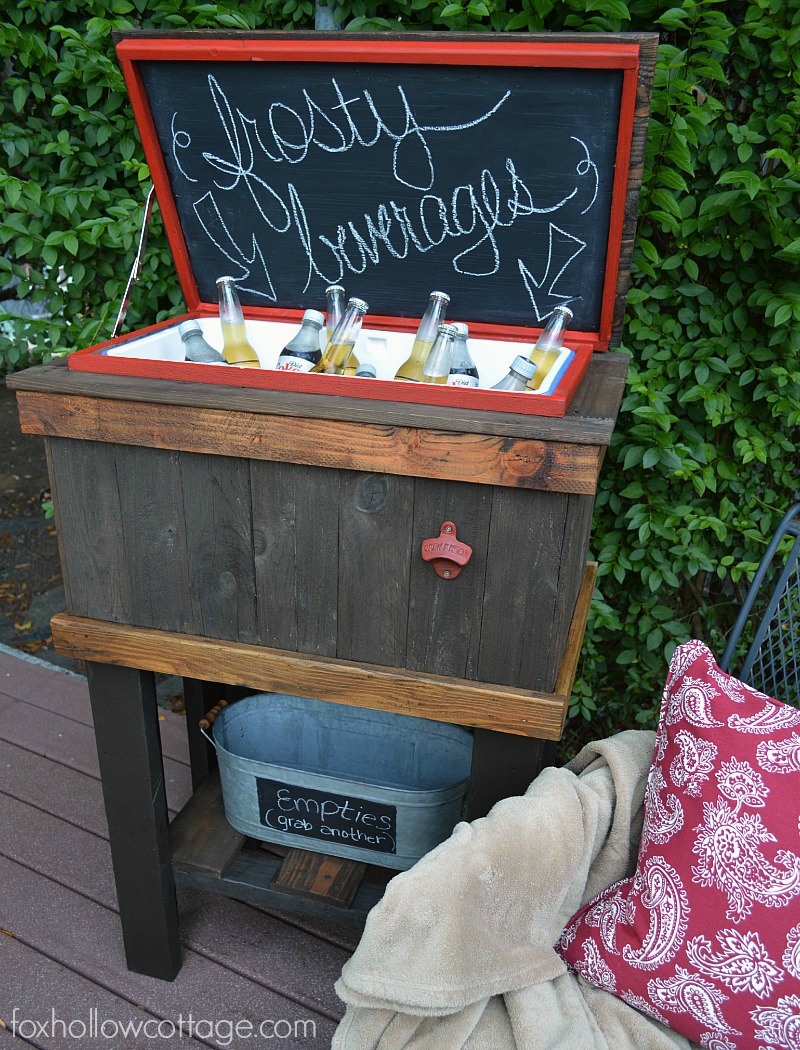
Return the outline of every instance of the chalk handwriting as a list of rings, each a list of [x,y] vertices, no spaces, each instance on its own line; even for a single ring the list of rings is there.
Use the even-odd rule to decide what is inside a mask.
[[[178,112],[172,114],[169,143],[176,172],[189,183],[203,182],[200,161],[213,172],[210,189],[190,204],[209,242],[233,265],[240,288],[271,302],[279,301],[273,273],[289,247],[305,259],[304,294],[315,278],[329,285],[379,266],[384,259],[403,260],[453,241],[453,272],[473,279],[497,275],[503,261],[496,233],[526,218],[555,215],[571,203],[588,200],[579,214],[584,215],[595,205],[601,179],[587,143],[575,135],[568,136],[580,149],[574,180],[555,201],[539,200],[519,172],[512,156],[497,160],[494,167],[480,165],[480,157],[474,157],[476,175],[444,190],[438,186],[431,143],[436,136],[452,136],[491,120],[512,96],[508,90],[483,111],[464,123],[438,124],[420,122],[402,84],[395,85],[395,97],[385,104],[393,117],[386,118],[368,89],[345,94],[334,76],[314,96],[304,87],[300,106],[272,100],[257,118],[233,106],[217,78],[207,75],[208,93],[227,151],[191,152],[191,134],[180,126]],[[371,149],[384,140],[391,144],[391,178],[418,196],[388,197],[370,209],[341,219],[306,210],[301,191],[292,180],[279,178],[280,166],[300,166],[314,150],[332,154]],[[543,267],[516,258],[518,274],[539,322],[553,310],[554,301],[571,302],[582,297],[562,289],[564,275],[588,245],[581,237],[548,220],[548,252]],[[252,202],[261,225],[235,234],[224,214],[241,214],[241,193]],[[227,196],[234,192],[235,208],[227,205]]]

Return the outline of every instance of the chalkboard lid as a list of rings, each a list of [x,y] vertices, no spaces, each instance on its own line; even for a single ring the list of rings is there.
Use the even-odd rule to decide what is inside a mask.
[[[413,332],[432,288],[445,287],[454,299],[447,318],[468,321],[474,335],[528,341],[535,339],[553,305],[566,300],[577,315],[566,341],[578,350],[603,350],[619,344],[628,285],[657,34],[480,34],[234,33],[203,32],[115,33],[117,48],[188,310],[202,315],[216,311],[215,277],[240,265],[240,296],[248,318],[299,321],[305,308],[324,309],[324,284],[340,282],[369,301],[372,325]],[[370,262],[391,240],[366,245],[363,274],[326,272],[311,281],[311,239],[323,226],[341,241],[331,249],[338,260],[353,246],[340,243],[357,224],[362,244],[367,213],[375,228],[388,214],[386,200],[367,200],[359,183],[357,203],[336,215],[335,205],[346,188],[341,162],[329,177],[320,164],[340,160],[321,134],[313,143],[313,118],[333,136],[353,133],[356,100],[371,105],[378,132],[375,150],[360,129],[350,141],[350,170],[362,171],[366,159],[376,159],[379,178],[397,180],[397,171],[386,171],[386,157],[417,145],[439,167],[428,191],[420,180],[410,191],[421,209],[437,209],[446,229],[439,243],[431,234],[405,269],[414,279],[383,276],[385,270],[403,274],[397,258]],[[540,222],[539,236],[549,226],[548,267],[524,253],[531,236],[521,220],[539,212],[531,193],[539,184],[511,163],[511,153],[531,170],[535,151],[560,120],[611,121],[609,147],[602,133],[596,138],[607,170],[595,175],[595,199],[606,193],[605,203],[596,211],[601,251],[585,286],[596,285],[597,308],[582,320],[574,300],[562,292],[564,272],[583,249],[578,234],[565,223]],[[451,237],[450,255],[462,251],[463,201],[472,201],[473,229],[483,215],[486,246],[513,262],[505,275],[469,271],[449,284],[441,269],[428,268],[436,250]],[[278,195],[277,205],[290,220],[286,246],[265,246],[270,229],[252,224],[264,212],[255,192]],[[476,178],[463,170],[463,154],[441,148],[446,135],[469,148],[475,134],[504,150],[484,161]],[[567,128],[562,135],[575,182],[594,165],[594,149]],[[529,117],[523,130],[502,125],[505,100],[521,100]],[[474,120],[476,96],[465,97],[465,85],[483,78],[494,92]],[[286,279],[280,263],[306,251],[308,270]],[[596,94],[605,96],[597,119],[579,108]],[[258,94],[277,79],[288,85],[286,94]],[[357,94],[329,105],[340,84]],[[401,225],[406,204],[398,193],[394,218]],[[542,174],[543,193],[564,168]],[[403,135],[392,131],[400,115],[407,121]],[[280,173],[272,186],[264,175],[270,166]],[[517,303],[505,307],[513,278]],[[308,169],[312,182],[301,182],[306,158]],[[269,143],[266,133],[284,120]],[[301,164],[291,151],[306,151]],[[243,226],[230,227],[241,212]],[[446,128],[441,108],[451,113]]]

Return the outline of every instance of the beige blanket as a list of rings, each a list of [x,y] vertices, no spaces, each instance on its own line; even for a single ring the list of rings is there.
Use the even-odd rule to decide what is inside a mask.
[[[641,806],[655,738],[651,732],[630,731],[588,746],[566,768],[544,770],[523,796],[500,801],[486,818],[458,825],[449,839],[389,883],[384,897],[369,915],[361,942],[335,987],[347,1008],[332,1045],[337,1050],[684,1050],[693,1044],[568,971],[552,946],[575,911],[598,892],[633,871],[642,819]]]

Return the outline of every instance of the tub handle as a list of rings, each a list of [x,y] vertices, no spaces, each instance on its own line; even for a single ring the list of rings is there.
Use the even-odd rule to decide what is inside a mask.
[[[208,731],[213,724],[217,716],[224,708],[228,706],[228,701],[223,699],[210,710],[205,715],[199,722],[199,727],[202,733],[210,743],[214,746],[214,742]]]

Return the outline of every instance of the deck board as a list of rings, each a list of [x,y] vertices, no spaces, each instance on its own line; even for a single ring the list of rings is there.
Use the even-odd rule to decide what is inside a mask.
[[[18,1039],[11,1033],[12,1015],[44,1021],[52,1009],[66,1021],[87,1019],[92,1006],[111,1020],[177,1021],[180,1014],[213,1021],[283,1021],[308,1025],[308,1032],[290,1043],[299,1047],[328,1047],[343,1008],[332,987],[358,939],[358,932],[333,921],[288,915],[180,886],[178,893],[184,965],[175,982],[167,983],[129,972],[125,965],[86,680],[26,659],[0,645],[0,882],[4,888],[0,903],[0,935],[0,1022],[0,1045],[26,1046],[24,1027]],[[178,809],[191,791],[184,717],[165,710],[161,724],[170,808]],[[67,1045],[61,1037],[30,1037],[28,1044],[55,1050]],[[175,1046],[217,1046],[212,1039],[192,1040],[185,1029]],[[125,1038],[125,1047],[153,1046],[153,1039]],[[248,1038],[247,1045],[273,1046],[275,1038]]]

